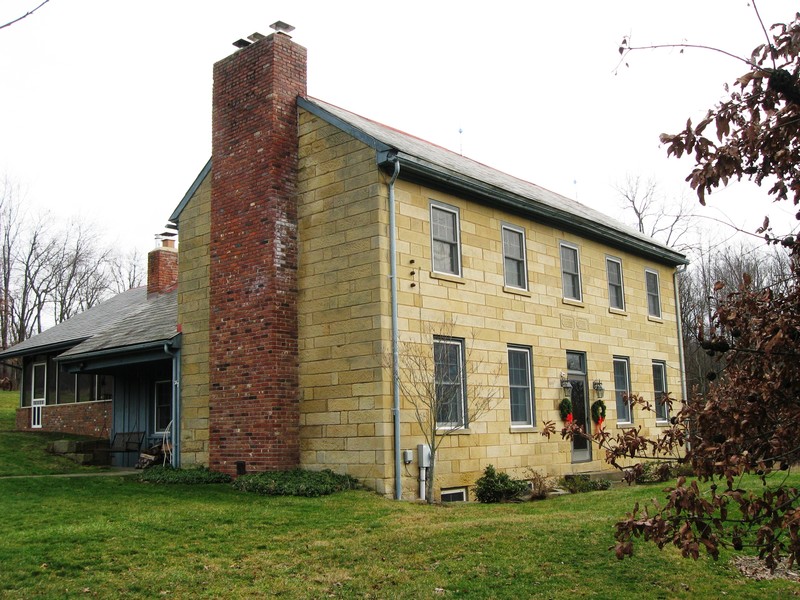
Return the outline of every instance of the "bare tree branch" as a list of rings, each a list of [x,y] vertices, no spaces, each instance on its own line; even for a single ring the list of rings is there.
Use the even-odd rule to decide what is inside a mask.
[[[49,2],[49,0],[44,0],[43,2],[33,9],[21,16],[3,25],[0,25],[0,29],[8,27],[26,18],[34,13],[38,10],[43,6]]]

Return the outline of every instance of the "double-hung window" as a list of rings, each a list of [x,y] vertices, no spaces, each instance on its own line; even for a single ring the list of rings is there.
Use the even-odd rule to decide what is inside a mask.
[[[563,293],[563,298],[582,301],[580,274],[579,252],[577,247],[565,243],[561,243],[560,248],[562,277]]]
[[[459,213],[457,208],[438,203],[430,203],[432,254],[433,272],[461,276],[460,244],[459,235]]]
[[[648,309],[648,315],[657,318],[661,318],[661,304],[659,278],[657,271],[647,270],[645,272]]]
[[[533,400],[531,374],[531,348],[523,347],[509,346],[508,351],[509,384],[510,394],[511,427],[533,426]]]
[[[610,308],[621,310],[625,309],[622,270],[622,263],[618,258],[606,257],[606,264],[608,284],[609,302]]]
[[[504,263],[505,286],[526,290],[527,288],[527,276],[525,242],[524,229],[519,228],[508,225],[502,225],[502,236]]]
[[[464,360],[464,339],[452,338],[443,338],[435,337],[433,346],[434,354],[434,376],[436,403],[435,410],[437,427],[444,428],[458,428],[466,426]]]
[[[664,362],[658,361],[653,361],[652,365],[654,392],[655,410],[657,422],[666,422],[669,418],[669,407],[665,399],[667,394],[666,377],[666,366]]]
[[[633,423],[630,397],[629,359],[624,357],[614,357],[613,361],[615,392],[617,416],[618,423],[628,424]]]

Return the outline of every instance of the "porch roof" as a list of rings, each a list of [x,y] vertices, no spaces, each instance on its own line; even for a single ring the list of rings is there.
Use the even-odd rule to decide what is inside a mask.
[[[47,352],[68,348],[112,328],[127,317],[143,308],[147,301],[147,292],[146,285],[125,291],[34,336],[0,353],[0,360],[8,358]]]
[[[146,295],[140,305],[109,327],[80,343],[58,356],[57,360],[61,362],[72,362],[109,354],[140,353],[144,350],[170,344],[175,337],[179,335],[177,328],[177,290],[168,293]]]

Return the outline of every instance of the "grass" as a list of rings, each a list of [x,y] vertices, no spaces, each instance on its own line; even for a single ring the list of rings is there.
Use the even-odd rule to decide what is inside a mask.
[[[516,504],[431,506],[387,500],[365,491],[349,491],[319,498],[269,497],[235,491],[228,485],[156,485],[139,483],[129,476],[0,479],[0,598],[152,598],[258,598],[265,597],[304,598],[611,598],[786,597],[800,594],[800,585],[785,581],[751,581],[742,576],[730,565],[731,554],[724,552],[720,560],[683,560],[674,547],[660,551],[651,545],[637,544],[634,559],[618,562],[611,551],[614,521],[636,503],[660,495],[661,484],[566,496],[545,501]]]
[[[78,465],[66,458],[49,454],[44,451],[48,442],[63,439],[87,439],[83,437],[59,433],[14,431],[16,409],[19,403],[19,393],[0,391],[0,476],[29,475],[36,475],[95,472],[104,469],[99,467],[90,467]]]
[[[0,547],[0,598],[59,597],[139,598],[144,597],[203,598],[313,597],[422,598],[441,596],[457,598],[686,598],[731,596],[738,598],[786,597],[800,592],[799,585],[784,581],[750,581],[737,573],[724,552],[720,561],[681,559],[676,549],[638,544],[634,560],[617,561],[610,550],[614,519],[638,501],[657,495],[662,486],[644,486],[575,495],[524,504],[431,506],[387,500],[363,491],[348,491],[320,498],[266,497],[236,491],[224,484],[152,486],[121,477],[0,479],[0,506],[4,524]]]

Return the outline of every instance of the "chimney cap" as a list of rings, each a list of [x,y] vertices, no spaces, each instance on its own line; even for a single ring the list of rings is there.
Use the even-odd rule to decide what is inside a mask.
[[[244,39],[239,39],[232,43],[235,47],[240,48],[245,48],[252,44],[248,41]]]
[[[289,24],[282,21],[277,21],[269,26],[269,27],[277,32],[285,33],[289,33],[295,29],[295,27]]]
[[[248,40],[249,40],[254,43],[260,41],[267,38],[266,37],[266,36],[258,32],[255,32],[248,36],[247,35]]]

